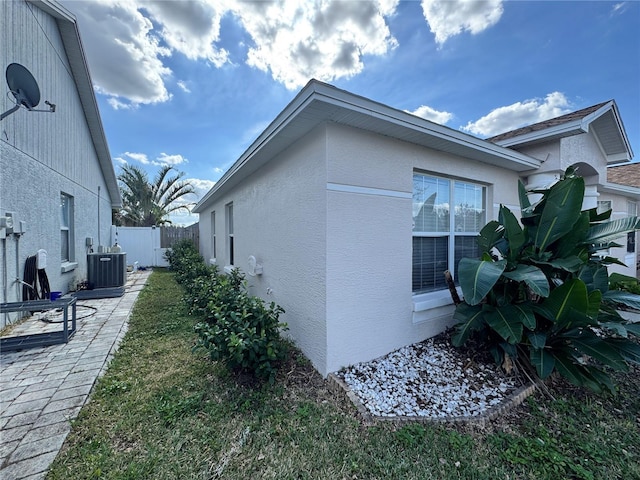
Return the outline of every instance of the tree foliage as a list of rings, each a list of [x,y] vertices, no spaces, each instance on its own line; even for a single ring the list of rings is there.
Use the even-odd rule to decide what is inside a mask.
[[[524,360],[542,379],[556,371],[573,383],[597,391],[615,391],[607,370],[627,370],[629,362],[640,362],[640,347],[632,336],[640,336],[640,324],[631,324],[619,314],[617,307],[623,305],[640,308],[640,295],[616,289],[608,274],[607,266],[621,262],[602,253],[618,245],[614,241],[627,233],[640,229],[640,221],[636,216],[610,222],[611,210],[599,215],[595,209],[581,211],[585,185],[584,181],[571,166],[551,188],[533,191],[543,196],[536,204],[531,205],[523,184],[519,184],[522,217],[520,223],[508,208],[501,205],[498,220],[489,222],[479,234],[478,241],[482,255],[480,259],[461,259],[459,266],[459,280],[465,301],[456,307],[455,317],[458,321],[452,342],[459,347],[473,334],[490,349],[497,362],[502,363],[506,357]],[[619,275],[611,278],[619,282]]]
[[[171,175],[175,170],[172,166],[166,165],[161,168],[151,183],[145,171],[138,167],[131,165],[124,165],[118,177],[124,207],[114,216],[116,224],[126,226],[148,226],[170,224],[168,217],[171,213],[183,209],[189,211],[188,204],[184,203],[184,196],[195,192],[194,187],[187,181],[180,180],[185,175],[181,171]]]

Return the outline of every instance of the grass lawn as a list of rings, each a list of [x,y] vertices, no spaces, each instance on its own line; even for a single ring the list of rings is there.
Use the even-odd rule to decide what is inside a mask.
[[[196,319],[188,316],[180,300],[182,292],[169,271],[155,270],[138,298],[127,334],[107,373],[99,382],[89,404],[81,412],[48,475],[49,479],[103,478],[108,479],[394,479],[640,479],[640,370],[617,376],[621,391],[617,397],[597,396],[573,388],[560,381],[549,388],[555,399],[539,393],[486,428],[414,424],[398,427],[389,424],[365,428],[356,420],[354,407],[329,392],[325,382],[295,350],[282,369],[274,386],[255,386],[210,361],[204,352],[191,353]]]

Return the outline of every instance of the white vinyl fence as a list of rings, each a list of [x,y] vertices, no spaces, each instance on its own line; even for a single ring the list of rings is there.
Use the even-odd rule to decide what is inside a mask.
[[[161,235],[159,227],[121,227],[112,225],[111,230],[111,244],[117,243],[127,255],[127,265],[134,265],[136,261],[138,267],[165,267],[169,265],[164,256],[167,248],[161,248]]]

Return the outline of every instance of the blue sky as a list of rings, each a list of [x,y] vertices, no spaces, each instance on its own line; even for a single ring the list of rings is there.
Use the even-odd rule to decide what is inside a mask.
[[[62,1],[77,18],[116,173],[125,162],[144,168],[152,178],[162,164],[172,164],[197,186],[198,200],[312,77],[349,91],[483,138],[615,98],[634,152],[640,155],[640,2],[567,1],[563,2],[429,0],[400,2],[395,0],[363,1],[328,1],[244,2],[213,0],[175,2],[119,0]],[[198,216],[173,216],[176,224],[192,224]]]

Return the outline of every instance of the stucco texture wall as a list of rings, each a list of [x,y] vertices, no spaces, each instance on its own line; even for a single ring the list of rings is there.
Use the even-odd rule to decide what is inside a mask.
[[[326,162],[325,129],[322,125],[290,147],[246,179],[241,185],[224,194],[210,207],[200,214],[201,233],[200,238],[201,251],[206,260],[211,257],[211,212],[215,210],[217,242],[217,264],[221,269],[228,264],[228,246],[226,232],[226,205],[233,202],[235,266],[246,272],[248,268],[247,258],[252,254],[263,267],[263,275],[247,277],[250,293],[259,296],[268,302],[274,301],[287,311],[280,319],[288,323],[290,335],[319,371],[325,372],[327,348],[325,319],[326,277],[325,268],[326,236]]]
[[[19,301],[18,288],[14,281],[17,276],[22,278],[25,259],[42,247],[48,251],[47,274],[53,290],[68,292],[70,285],[86,278],[86,258],[85,237],[108,240],[111,221],[111,203],[86,122],[55,20],[37,8],[24,2],[0,2],[0,27],[2,59],[8,63],[20,63],[29,69],[39,83],[43,108],[45,99],[58,105],[55,113],[30,112],[22,109],[4,119],[0,125],[0,213],[14,212],[17,218],[26,222],[26,233],[1,240],[7,255],[0,261],[0,277],[5,284],[1,292],[7,296],[2,301]],[[72,248],[76,269],[62,273],[60,219],[60,193],[72,196],[74,206],[73,227],[74,239]],[[0,105],[2,111],[8,110],[12,105],[3,95]],[[16,272],[16,252],[18,268]]]

